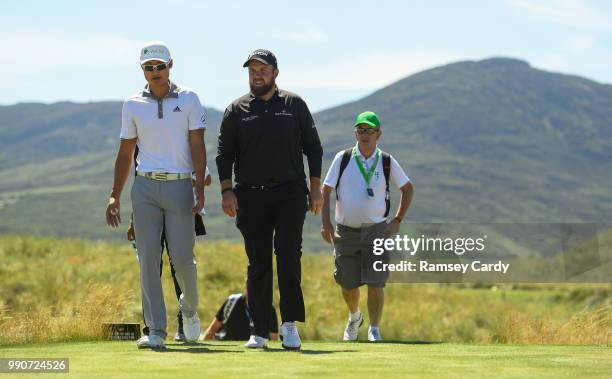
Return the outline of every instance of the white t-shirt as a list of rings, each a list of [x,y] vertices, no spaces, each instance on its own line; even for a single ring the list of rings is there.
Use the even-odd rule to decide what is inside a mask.
[[[190,173],[193,169],[188,133],[193,130],[206,128],[205,113],[196,93],[190,90],[171,83],[170,91],[164,98],[159,101],[150,94],[147,87],[129,98],[124,102],[122,112],[122,125],[120,137],[124,139],[138,138],[137,143],[139,150],[137,161],[137,171],[145,172]]]
[[[365,224],[379,223],[385,221],[384,215],[386,208],[385,198],[386,186],[382,163],[382,152],[371,178],[370,187],[374,192],[374,198],[369,197],[367,191],[368,187],[352,155],[341,177],[338,198],[335,211],[335,219],[337,223],[351,227],[358,228]],[[409,179],[393,156],[391,156],[390,177],[390,184],[400,188],[409,182]],[[323,184],[335,189],[338,178],[341,163],[344,151],[340,151],[335,157],[328,171]],[[366,160],[357,148],[359,158],[367,173],[375,160],[376,152]]]

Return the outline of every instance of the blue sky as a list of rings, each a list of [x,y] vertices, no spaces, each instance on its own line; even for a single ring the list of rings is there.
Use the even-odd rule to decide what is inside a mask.
[[[259,47],[271,49],[279,59],[279,86],[302,95],[314,112],[360,98],[379,88],[418,71],[455,61],[481,59],[494,56],[507,56],[527,60],[535,67],[583,76],[604,83],[612,83],[612,2],[567,0],[423,1],[248,1],[25,1],[4,2],[0,20],[0,70],[2,77],[0,104],[32,102],[120,100],[137,91],[144,83],[138,63],[139,47],[148,40],[159,39],[167,43],[175,60],[172,79],[197,91],[205,105],[223,109],[231,100],[248,91],[247,74],[241,65],[250,51]]]

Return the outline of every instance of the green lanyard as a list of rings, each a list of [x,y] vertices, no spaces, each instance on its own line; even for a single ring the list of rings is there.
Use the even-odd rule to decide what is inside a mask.
[[[354,146],[352,153],[356,163],[369,189],[370,187],[370,181],[374,172],[376,169],[380,155],[380,149],[377,148],[376,150],[374,163],[372,165],[369,169],[367,173],[359,157],[358,152],[358,148]]]

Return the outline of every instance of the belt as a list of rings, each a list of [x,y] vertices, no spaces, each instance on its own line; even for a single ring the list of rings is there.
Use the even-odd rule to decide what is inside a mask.
[[[176,173],[154,172],[142,172],[138,171],[136,175],[150,179],[160,181],[171,181],[191,178],[193,174],[189,173]]]
[[[265,190],[269,190],[283,186],[288,185],[298,185],[302,187],[307,188],[304,180],[288,180],[290,181],[278,182],[272,182],[262,185],[252,185],[244,183],[236,183],[236,187],[245,189],[265,191]]]
[[[255,190],[259,190],[263,191],[272,189],[285,184],[292,183],[290,182],[284,182],[282,183],[272,183],[264,185],[255,185],[241,184],[237,184],[237,188],[238,187]]]

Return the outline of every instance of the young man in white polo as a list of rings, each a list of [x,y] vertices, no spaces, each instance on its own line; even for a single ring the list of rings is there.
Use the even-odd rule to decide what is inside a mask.
[[[359,327],[363,324],[363,317],[359,309],[360,286],[366,284],[368,288],[367,306],[370,322],[368,333],[368,340],[373,342],[382,341],[379,325],[384,303],[384,288],[389,272],[361,271],[373,257],[372,244],[364,241],[371,241],[375,238],[385,238],[399,231],[399,227],[410,205],[413,194],[413,187],[409,179],[395,159],[378,148],[377,143],[382,134],[378,117],[375,113],[367,111],[358,115],[354,125],[354,134],[357,144],[352,148],[341,151],[336,155],[324,181],[323,191],[322,225],[321,233],[324,240],[334,245],[335,265],[334,279],[342,288],[342,295],[349,309],[349,318],[345,328],[343,337],[345,341],[357,340]],[[401,190],[400,203],[393,219],[387,224],[387,218],[390,206],[389,195],[389,182]],[[330,219],[330,196],[334,188],[336,192],[335,231]]]
[[[121,141],[115,164],[114,180],[106,212],[107,223],[112,227],[118,227],[120,222],[120,195],[128,178],[135,147],[139,148],[137,172],[131,192],[134,229],[139,260],[144,319],[150,331],[137,342],[138,347],[164,348],[166,335],[166,313],[159,272],[161,256],[160,251],[160,238],[165,221],[165,235],[178,283],[182,291],[178,305],[183,315],[184,333],[187,340],[196,341],[200,334],[200,323],[197,312],[198,299],[196,265],[193,251],[195,240],[194,216],[204,207],[204,170],[206,163],[204,132],[206,128],[204,110],[197,95],[192,91],[171,82],[169,76],[173,63],[169,50],[162,42],[152,41],[141,49],[140,62],[147,84],[144,89],[124,101],[122,113]],[[195,173],[195,205],[191,173]]]

